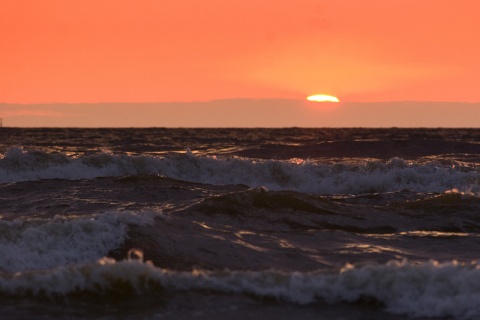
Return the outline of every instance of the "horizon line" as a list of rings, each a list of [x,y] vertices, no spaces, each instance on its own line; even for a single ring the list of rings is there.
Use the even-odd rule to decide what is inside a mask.
[[[160,101],[109,101],[87,102],[9,102],[0,102],[0,105],[26,105],[24,106],[33,105],[90,105],[113,104],[124,104],[122,105],[139,104],[147,105],[156,104],[178,104],[201,103],[227,102],[230,101],[302,101],[307,101],[306,97],[301,99],[299,98],[234,98],[216,99],[206,100]],[[456,103],[475,104],[480,103],[480,101],[444,100],[416,100],[412,99],[398,100],[373,100],[365,101],[343,100],[340,99],[339,103],[353,103],[357,104],[370,103]]]

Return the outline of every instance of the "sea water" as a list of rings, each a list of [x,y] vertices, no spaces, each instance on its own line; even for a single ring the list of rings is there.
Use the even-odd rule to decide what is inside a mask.
[[[480,129],[161,129],[34,129],[0,128],[0,319],[296,319],[407,319],[411,318],[476,319],[480,318],[480,172]]]

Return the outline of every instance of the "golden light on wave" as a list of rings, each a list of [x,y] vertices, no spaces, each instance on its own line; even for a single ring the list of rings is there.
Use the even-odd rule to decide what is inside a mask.
[[[338,102],[340,101],[337,97],[329,95],[319,94],[315,94],[317,95],[312,95],[307,97],[306,99],[309,101],[320,102]]]

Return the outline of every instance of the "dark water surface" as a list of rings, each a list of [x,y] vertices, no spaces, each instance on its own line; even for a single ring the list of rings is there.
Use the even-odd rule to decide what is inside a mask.
[[[30,129],[0,128],[0,313],[3,319],[294,319],[402,319],[408,318],[475,319],[480,317],[480,267],[478,263],[480,238],[480,129],[142,129]]]

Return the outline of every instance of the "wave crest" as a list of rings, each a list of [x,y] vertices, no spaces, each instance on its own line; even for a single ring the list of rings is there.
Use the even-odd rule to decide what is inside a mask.
[[[127,236],[129,225],[146,225],[152,223],[154,218],[160,214],[156,212],[112,212],[93,217],[76,219],[76,217],[58,218],[52,220],[0,221],[0,269],[9,272],[52,268],[57,266],[90,262],[98,259],[122,244]]]
[[[393,158],[385,162],[379,161],[366,161],[360,164],[344,163],[329,164],[311,161],[265,160],[257,160],[236,157],[196,156],[191,153],[162,157],[117,155],[102,153],[75,158],[59,153],[47,153],[39,151],[27,151],[16,148],[8,151],[0,160],[0,183],[16,182],[43,179],[89,179],[99,177],[113,177],[135,175],[159,175],[183,181],[220,185],[241,184],[253,187],[266,187],[273,190],[292,190],[306,193],[323,194],[352,194],[390,192],[406,189],[417,192],[444,192],[455,189],[461,192],[469,192],[476,195],[480,194],[480,175],[478,170],[473,167],[442,165],[436,162],[422,163],[408,162],[399,158]]]
[[[209,271],[195,270],[191,272],[182,272],[156,268],[150,263],[145,263],[136,260],[116,262],[112,259],[104,258],[95,263],[80,266],[62,267],[48,271],[18,273],[14,276],[0,273],[0,293],[15,296],[29,295],[52,296],[85,293],[97,295],[103,295],[118,291],[128,294],[149,294],[164,291],[190,291],[219,292],[233,294],[245,294],[261,297],[267,297],[299,304],[309,304],[323,301],[329,303],[375,301],[385,306],[388,311],[399,314],[405,314],[416,317],[452,317],[456,319],[474,319],[480,317],[480,267],[478,263],[462,264],[456,262],[440,263],[433,261],[423,264],[413,264],[406,261],[359,267],[348,265],[337,272],[331,271],[319,271],[306,273],[294,272],[289,273],[273,271]]]

